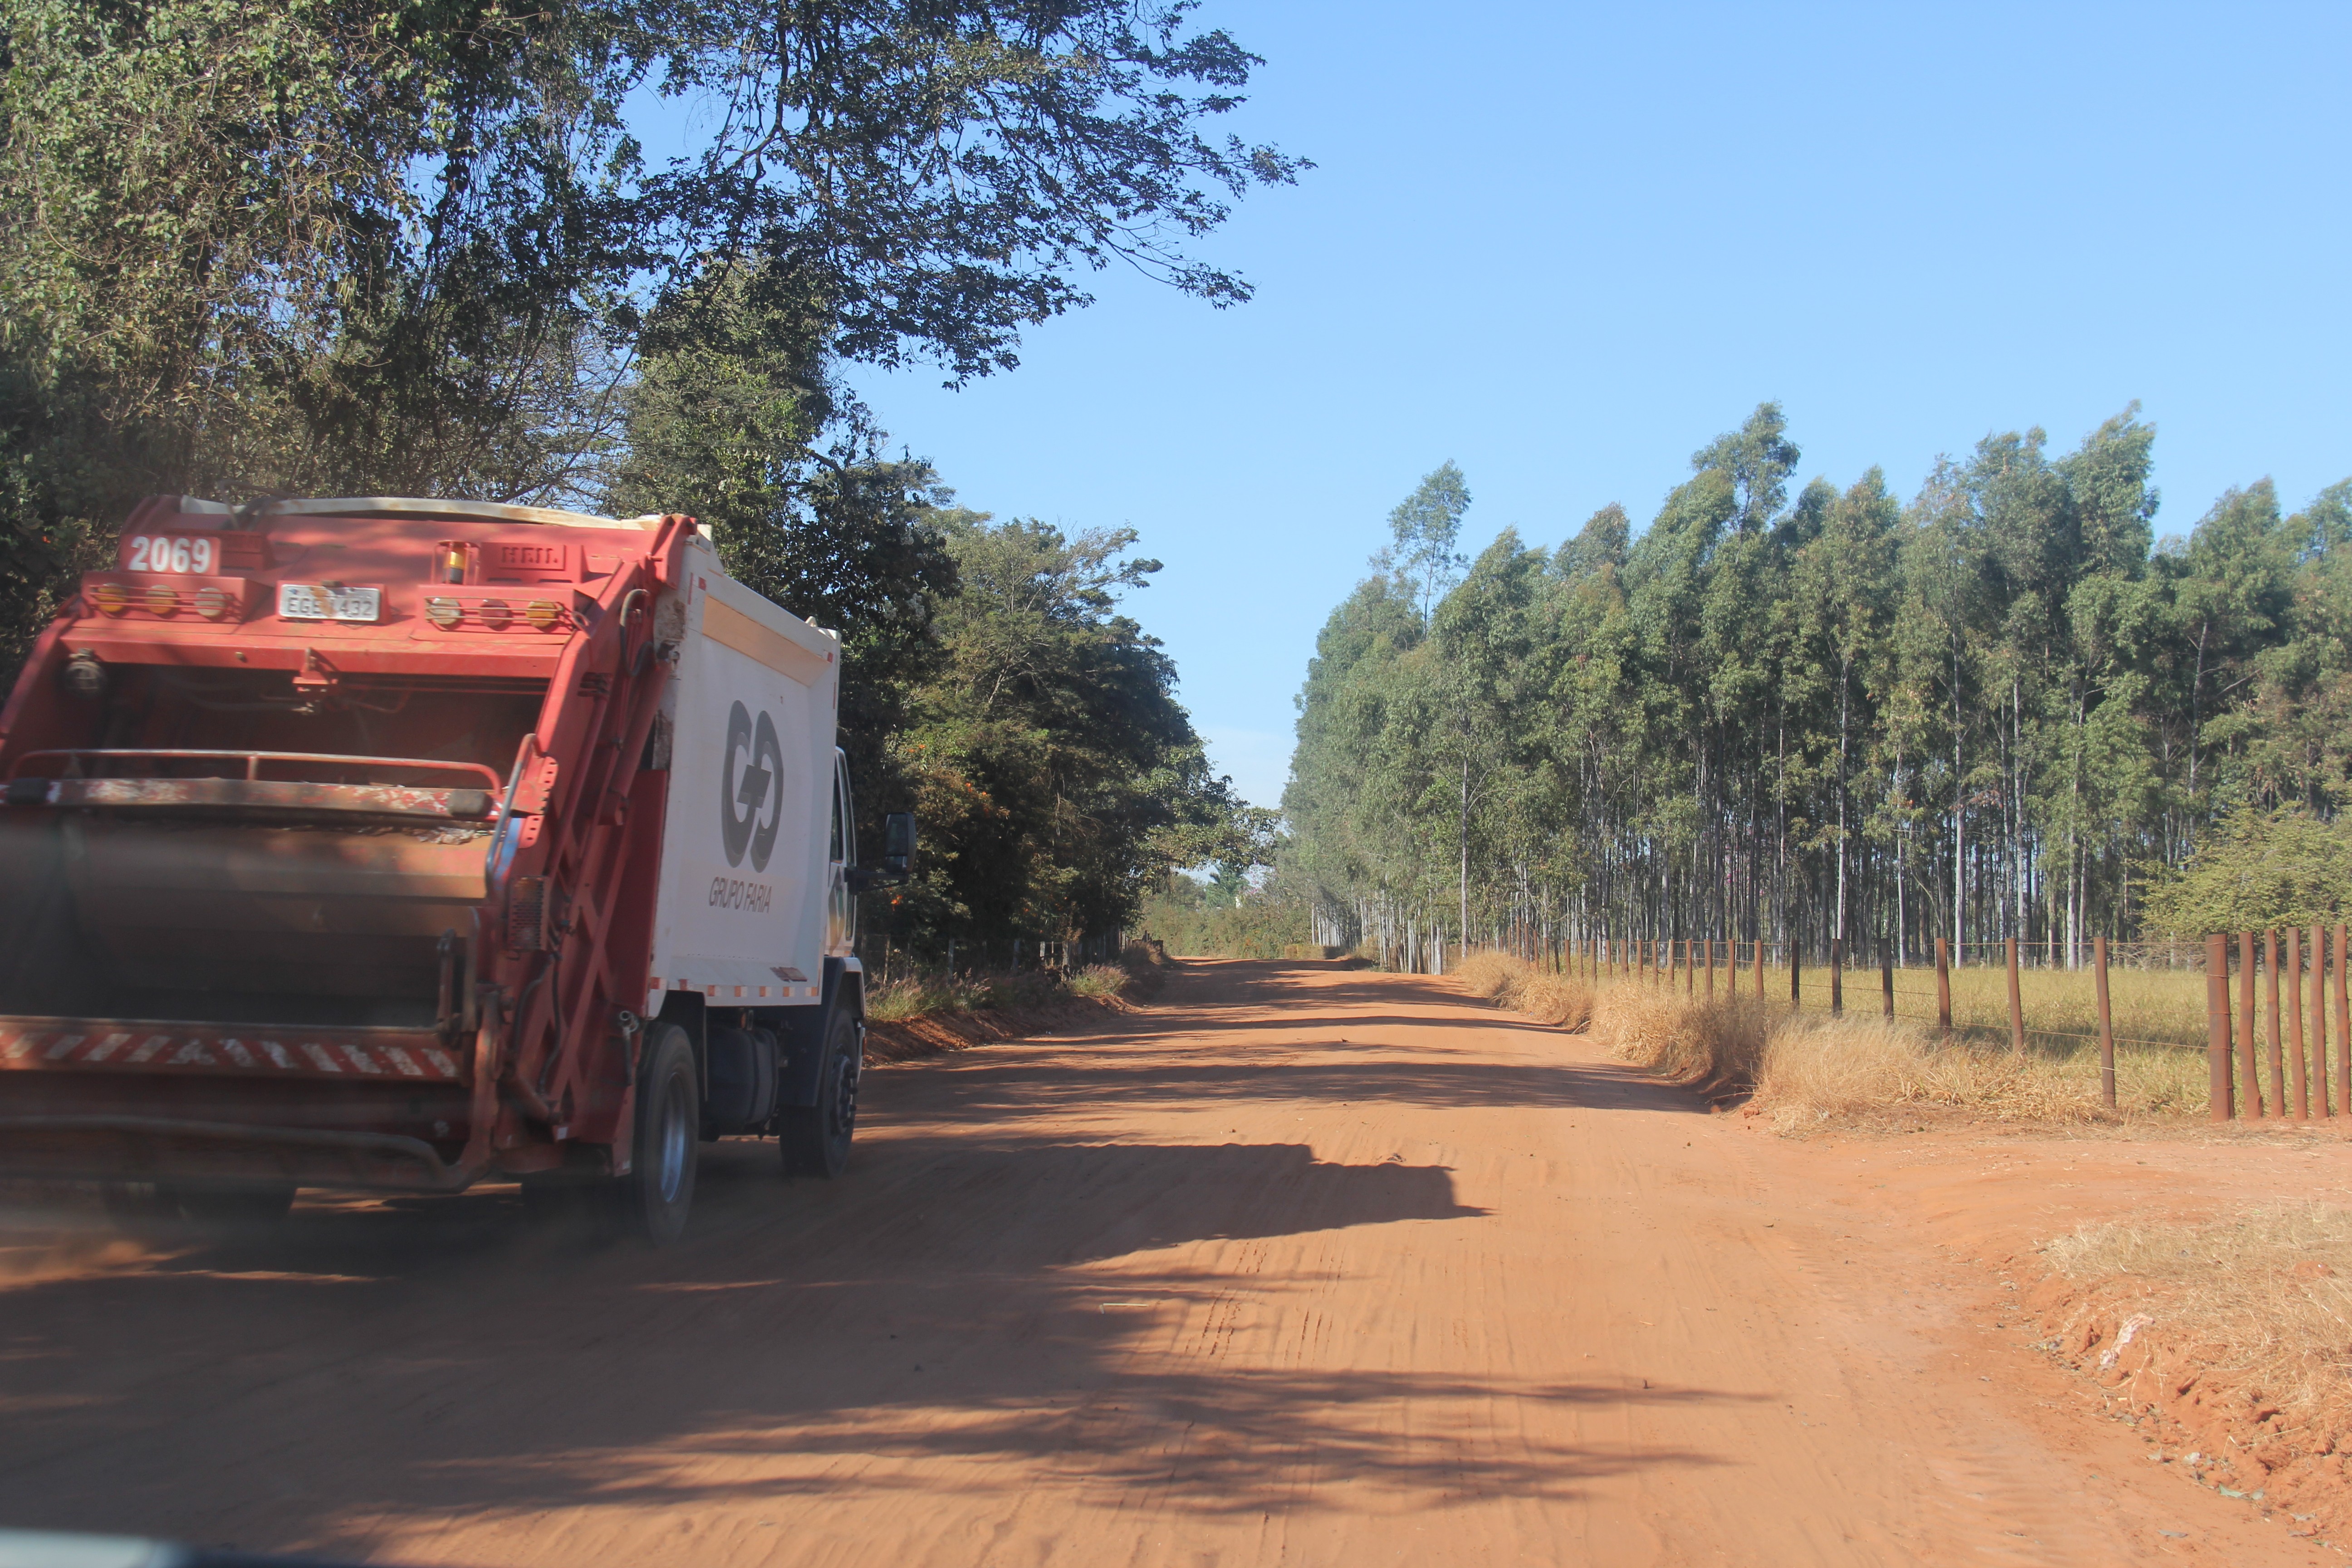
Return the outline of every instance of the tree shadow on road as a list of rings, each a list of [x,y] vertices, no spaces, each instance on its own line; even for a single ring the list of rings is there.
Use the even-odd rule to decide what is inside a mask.
[[[1319,1160],[1307,1143],[1085,1141],[1076,1113],[1268,1099],[1696,1110],[1689,1095],[1605,1064],[1498,1062],[1438,1048],[1403,1054],[1317,1040],[1281,1061],[1214,1060],[1143,1037],[1000,1050],[985,1047],[870,1079],[877,1124],[842,1183],[785,1182],[772,1142],[730,1141],[708,1150],[694,1224],[678,1247],[598,1247],[530,1224],[511,1187],[446,1198],[310,1200],[269,1240],[89,1250],[86,1266],[0,1283],[0,1521],[366,1554],[386,1521],[736,1502],[809,1493],[842,1500],[905,1489],[1074,1488],[1108,1504],[1148,1484],[1157,1507],[1210,1516],[1316,1507],[1311,1478],[1347,1474],[1408,1506],[1456,1495],[1470,1473],[1482,1491],[1553,1499],[1622,1468],[1733,1463],[1737,1456],[1572,1446],[1493,1426],[1498,1399],[1623,1405],[1762,1401],[1753,1392],[1618,1386],[1385,1367],[1382,1357],[1318,1340],[1328,1291],[1385,1289],[1350,1258],[1410,1258],[1459,1245],[1459,1226],[1476,1220],[1444,1165]],[[1386,1244],[1359,1252],[1311,1237],[1388,1226]]]
[[[306,1205],[283,1235],[264,1243],[195,1245],[116,1273],[21,1285],[6,1293],[5,1395],[16,1413],[0,1432],[0,1516],[15,1525],[120,1530],[345,1552],[370,1549],[359,1521],[938,1486],[938,1473],[840,1458],[1048,1459],[1105,1495],[1149,1480],[1176,1508],[1217,1513],[1293,1507],[1298,1470],[1342,1468],[1406,1496],[1458,1486],[1463,1446],[1399,1440],[1391,1417],[1405,1404],[1418,1430],[1473,1429],[1496,1396],[1664,1403],[1735,1397],[1703,1390],[1500,1385],[1492,1379],[1382,1371],[1229,1370],[1219,1338],[1306,1313],[1329,1279],[1266,1267],[1273,1239],[1357,1226],[1446,1226],[1483,1212],[1459,1204],[1444,1167],[1320,1161],[1303,1144],[1087,1144],[984,1135],[879,1140],[845,1184],[784,1183],[770,1144],[729,1142],[709,1159],[694,1228],[679,1248],[593,1247],[532,1230],[512,1194]],[[1482,1485],[1533,1496],[1563,1494],[1624,1462],[1576,1452],[1477,1444]],[[1150,1256],[1206,1241],[1215,1249],[1190,1265]],[[1190,1355],[1134,1357],[1173,1336],[1192,1342]],[[757,1475],[705,1459],[764,1456]],[[1643,1463],[1716,1463],[1704,1455],[1653,1455]]]

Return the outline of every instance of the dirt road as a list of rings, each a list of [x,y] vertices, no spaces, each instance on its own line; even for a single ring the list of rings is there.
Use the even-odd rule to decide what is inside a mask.
[[[2000,1327],[1999,1218],[1969,1215],[1977,1168],[1958,1148],[1797,1144],[1607,1063],[1591,1044],[1467,1004],[1443,984],[1298,965],[1189,964],[1155,1005],[1063,1037],[990,1047],[873,1073],[853,1176],[839,1184],[780,1184],[771,1146],[729,1142],[708,1160],[694,1229],[677,1250],[591,1252],[528,1230],[510,1194],[390,1205],[310,1205],[269,1244],[157,1254],[19,1215],[0,1286],[0,1521],[449,1564],[904,1564],[2308,1563],[2339,1560],[2154,1467],[2128,1431],[2080,1412],[2081,1388]]]

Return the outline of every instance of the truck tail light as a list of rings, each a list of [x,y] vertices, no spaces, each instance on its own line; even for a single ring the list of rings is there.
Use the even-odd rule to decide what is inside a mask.
[[[149,612],[159,616],[166,616],[175,614],[181,606],[180,595],[177,590],[170,586],[158,584],[146,588],[143,595],[143,602]]]
[[[198,589],[194,597],[194,605],[197,613],[208,619],[219,620],[226,616],[237,603],[230,595],[216,587],[207,586]]]
[[[100,584],[92,590],[91,596],[100,612],[110,616],[122,615],[129,606],[130,597],[127,590],[119,584],[107,583]]]
[[[538,600],[529,603],[524,613],[526,621],[535,629],[543,632],[554,629],[562,624],[563,617],[563,608],[554,601]]]
[[[514,616],[512,609],[504,600],[486,599],[478,602],[475,607],[477,615],[485,627],[494,632],[506,630],[513,623]]]
[[[444,630],[454,630],[463,620],[463,608],[457,600],[449,596],[428,596],[425,602],[425,615],[436,626]]]

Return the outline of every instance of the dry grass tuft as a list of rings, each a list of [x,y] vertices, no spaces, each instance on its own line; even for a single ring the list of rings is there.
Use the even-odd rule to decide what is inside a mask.
[[[1945,1043],[1923,1030],[1878,1018],[1801,1016],[1785,1018],[1776,1032],[1753,1101],[1784,1129],[1835,1119],[1852,1119],[1890,1110],[1935,1106],[1965,1110],[2002,1121],[2077,1124],[2117,1120],[2101,1102],[2095,1068],[2070,1060],[1963,1042]]]
[[[868,990],[866,1000],[866,1018],[877,1022],[898,1022],[940,1013],[968,1011],[978,1005],[974,983],[944,974],[917,974],[894,980]]]
[[[1686,1083],[1723,1089],[1744,1088],[1754,1082],[1780,1013],[1748,997],[1691,998],[1659,987],[1628,984],[1603,988],[1596,1006],[1595,1029],[1612,1037],[1616,1057]]]
[[[1682,1081],[1724,1089],[1753,1088],[1753,1108],[1771,1113],[1782,1131],[1929,1108],[1957,1110],[2005,1121],[2075,1125],[2196,1113],[2205,1110],[2205,1068],[2202,1054],[2156,1047],[2121,1047],[2117,1053],[2117,1110],[2102,1103],[2095,1050],[2038,1047],[2018,1056],[2007,1047],[1962,1037],[1948,1041],[1927,1028],[1871,1014],[1790,1013],[1783,1005],[1744,995],[1698,997],[1636,981],[1605,984],[1595,1002],[1593,1026],[1621,1058]]]
[[[1790,1011],[1785,1003],[1727,990],[1710,996],[1624,976],[1592,984],[1586,976],[1551,973],[1515,955],[1476,952],[1458,965],[1452,977],[1468,992],[1529,1016],[1573,1030],[1591,1027],[1620,1058],[1683,1082],[1720,1091],[1754,1089],[1753,1108],[1771,1113],[1781,1131],[1928,1109],[1946,1109],[2018,1123],[2078,1125],[2202,1114],[2207,1105],[2203,1052],[2159,1046],[2117,1046],[2117,1108],[2102,1103],[2095,1047],[2039,1038],[2021,1056],[2004,1043],[1964,1034],[1948,1040],[1927,1026],[1858,1010],[1842,1015]],[[2167,1007],[2178,998],[2156,994],[2179,978],[2163,973],[2150,994]]]
[[[1549,973],[1517,956],[1484,950],[1474,953],[1454,969],[1453,979],[1473,994],[1537,1020],[1571,1030],[1583,1029],[1591,1018],[1593,998],[1590,987],[1579,977]]]
[[[866,1017],[874,1023],[902,1023],[936,1015],[1047,1007],[1077,989],[1075,984],[1067,985],[1045,972],[1024,971],[1019,973],[959,976],[939,972],[920,972],[898,977],[866,993]]]
[[[1903,1109],[1944,1108],[2015,1122],[2082,1125],[2200,1112],[2205,1109],[2205,1064],[2200,1055],[2159,1047],[2118,1047],[2116,1110],[2102,1102],[2095,1052],[2084,1050],[2013,1052],[2010,1047],[1961,1039],[1948,1041],[1918,1026],[1866,1016],[1784,1015],[1775,1029],[1756,1082],[1755,1107],[1770,1112],[1783,1131],[1832,1120],[1852,1120]]]
[[[1122,995],[1135,984],[1134,977],[1128,969],[1117,964],[1097,963],[1074,972],[1067,976],[1066,984],[1072,994],[1083,997],[1113,998]]]
[[[2298,1414],[2340,1416],[2352,1406],[2352,1212],[2316,1203],[2252,1207],[2227,1219],[2199,1225],[2122,1222],[2088,1226],[2043,1245],[2043,1254],[2056,1270],[2083,1284],[2126,1281],[2155,1288],[2161,1300],[2153,1309],[2176,1340],[2200,1346],[2200,1361],[2252,1381],[2262,1398]]]

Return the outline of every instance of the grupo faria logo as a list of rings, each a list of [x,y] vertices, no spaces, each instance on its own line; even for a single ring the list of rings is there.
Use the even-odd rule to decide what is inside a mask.
[[[755,721],[740,700],[733,702],[729,718],[721,777],[721,833],[729,865],[740,865],[748,847],[754,869],[764,870],[772,853],[781,821],[782,762],[777,731],[765,710]]]

